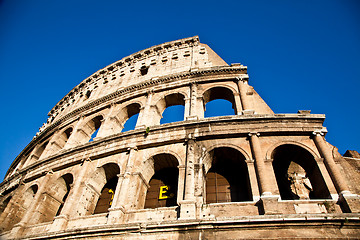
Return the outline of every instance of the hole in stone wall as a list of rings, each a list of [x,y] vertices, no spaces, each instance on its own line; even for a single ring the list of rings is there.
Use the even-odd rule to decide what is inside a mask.
[[[140,68],[140,72],[142,76],[146,75],[148,72],[149,67],[144,66]]]
[[[85,99],[86,99],[90,98],[91,94],[91,92],[92,91],[88,90],[85,95]]]

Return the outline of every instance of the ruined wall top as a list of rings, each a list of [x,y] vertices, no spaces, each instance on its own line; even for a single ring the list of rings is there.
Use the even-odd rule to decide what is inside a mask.
[[[67,95],[60,100],[48,114],[49,118],[47,123],[50,123],[77,108],[89,102],[126,87],[143,82],[148,81],[160,76],[171,75],[178,73],[195,69],[207,68],[217,66],[228,66],[228,64],[215,53],[210,47],[205,44],[200,43],[198,36],[186,38],[157,45],[135,53],[105,67],[99,70],[84,80],[70,91]]]

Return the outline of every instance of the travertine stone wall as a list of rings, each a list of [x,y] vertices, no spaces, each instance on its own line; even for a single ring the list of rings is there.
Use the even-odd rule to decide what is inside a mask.
[[[351,159],[343,159],[323,137],[327,130],[323,127],[324,115],[312,114],[308,111],[300,111],[296,114],[275,114],[248,82],[247,67],[240,64],[227,65],[208,45],[199,42],[198,36],[158,45],[131,55],[100,70],[83,81],[66,95],[49,113],[49,118],[34,138],[13,162],[4,180],[0,185],[0,215],[1,237],[8,238],[40,239],[78,237],[106,239],[110,236],[131,239],[156,239],[162,238],[182,239],[187,237],[230,238],[314,238],[319,239],[328,237],[347,238],[359,235],[359,173],[349,166]],[[169,169],[176,170],[177,190],[174,194],[175,203],[166,207],[145,208],[153,179]],[[205,118],[206,103],[216,99],[230,100],[235,115]],[[183,121],[164,124],[159,124],[165,109],[174,105],[184,105]],[[225,189],[223,195],[216,193],[220,200],[211,204],[208,173],[214,173],[226,180],[228,185],[215,185],[219,189]],[[111,202],[106,212],[94,214],[107,186],[112,191]],[[125,121],[139,113],[135,129],[122,133]],[[247,200],[240,200],[239,192],[248,194]],[[268,229],[267,234],[262,235],[260,229]],[[226,202],[219,198],[228,194]],[[289,232],[290,222],[295,230]],[[247,228],[245,235],[238,231]],[[108,185],[115,179],[115,186]],[[248,223],[255,227],[248,229]],[[324,234],[318,234],[319,227]],[[271,231],[274,226],[278,231]]]

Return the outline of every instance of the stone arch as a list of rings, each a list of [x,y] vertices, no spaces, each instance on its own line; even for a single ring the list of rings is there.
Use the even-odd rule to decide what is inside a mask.
[[[90,120],[86,119],[84,119],[85,123],[78,127],[76,133],[73,133],[70,138],[68,142],[67,147],[72,147],[77,145],[80,144],[86,143],[90,141],[94,138],[96,137],[97,132],[100,128],[105,117],[101,114],[97,114],[95,117],[91,117]]]
[[[265,155],[267,160],[273,160],[272,157],[273,151],[278,147],[282,145],[288,144],[292,145],[296,145],[303,148],[309,152],[314,158],[315,159],[320,158],[320,155],[317,153],[312,149],[308,146],[307,145],[300,142],[292,141],[282,141],[275,144],[268,148]]]
[[[60,133],[55,135],[48,145],[46,149],[46,153],[43,153],[47,156],[49,156],[63,149],[70,137],[73,132],[74,127],[70,125],[60,131]]]
[[[31,163],[38,160],[43,157],[44,157],[43,154],[44,153],[47,146],[49,142],[49,140],[46,140],[41,143],[38,143],[38,144],[34,149],[30,155],[29,158],[29,163]]]
[[[156,103],[154,107],[155,108],[153,113],[154,121],[155,124],[160,124],[160,121],[163,116],[162,115],[167,108],[170,107],[178,105],[181,105],[185,107],[185,100],[186,96],[184,93],[178,92],[174,92],[176,93],[172,93],[165,95],[159,99]],[[184,115],[182,119],[183,121],[185,118],[185,112]]]
[[[131,102],[133,103],[128,103],[127,105],[122,107],[118,112],[117,110],[115,116],[110,116],[109,120],[111,120],[106,124],[109,126],[104,126],[109,129],[110,129],[113,134],[119,133],[123,130],[126,123],[130,118],[140,113],[141,107],[142,109],[142,104],[138,102]]]
[[[108,211],[112,203],[112,199],[115,193],[118,179],[118,175],[120,174],[120,168],[117,163],[109,162],[99,167],[92,173],[90,178],[85,189],[85,193],[83,195],[83,199],[87,199],[85,206],[86,212],[87,215],[92,214],[104,213]]]
[[[177,206],[177,203],[179,171],[178,169],[179,163],[178,159],[174,155],[167,153],[162,153],[151,156],[144,164],[141,172],[144,178],[144,181],[148,183],[149,187],[146,194],[144,207],[147,208],[168,207],[173,206]]]
[[[153,156],[161,154],[168,154],[173,155],[176,159],[178,163],[178,165],[182,165],[185,164],[183,159],[178,152],[171,149],[169,149],[165,147],[161,147],[161,148],[154,150],[156,151],[151,151],[147,152],[145,156],[144,155],[142,164],[141,173],[146,167],[143,166],[143,164],[148,164],[148,162],[152,157]]]
[[[206,104],[214,100],[222,99],[227,101],[231,103],[232,104],[232,108],[234,111],[234,115],[238,114],[236,109],[235,96],[236,91],[232,88],[226,85],[223,85],[219,86],[213,86],[208,88],[204,91],[202,95],[203,96],[203,100],[204,114],[206,111]]]
[[[230,147],[216,147],[209,151],[208,153],[211,160],[211,166],[206,173],[206,203],[232,202],[251,201],[253,200],[248,169],[246,162],[246,157],[241,152],[234,148]]]
[[[281,198],[281,199],[286,200],[309,199],[330,199],[331,197],[328,189],[313,154],[298,144],[283,144],[276,147],[271,154],[272,163],[275,175]]]
[[[1,216],[1,218],[5,220],[3,222],[2,220],[1,228],[5,231],[12,229],[15,224],[19,223],[26,212],[27,210],[33,202],[35,195],[36,194],[38,190],[38,186],[37,184],[33,184],[33,185],[27,188],[17,200],[16,198],[16,202],[12,202],[10,210],[3,213],[7,216]],[[0,210],[0,216],[1,214],[1,208]]]
[[[12,196],[7,196],[9,197],[5,198],[0,205],[0,215],[4,212],[9,203],[12,198]]]
[[[245,161],[247,161],[251,160],[251,158],[249,154],[243,149],[237,145],[229,143],[220,143],[212,145],[208,149],[207,147],[207,152],[205,156],[202,161],[202,162],[204,166],[205,173],[207,173],[210,168],[212,163],[212,159],[209,153],[216,148],[226,147],[231,148],[232,148],[238,151],[245,157]]]
[[[71,173],[67,173],[58,178],[58,179],[48,186],[47,190],[42,193],[41,200],[39,201],[42,205],[37,208],[36,217],[33,218],[39,220],[33,222],[39,223],[53,221],[54,217],[59,215],[66,200],[70,192],[71,186],[73,182],[73,176]]]

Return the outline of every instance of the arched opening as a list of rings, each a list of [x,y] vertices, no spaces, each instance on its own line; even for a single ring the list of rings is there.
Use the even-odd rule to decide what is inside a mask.
[[[161,119],[159,120],[160,124],[169,123],[179,121],[183,121],[184,119],[184,113],[185,99],[184,95],[183,95],[179,93],[175,93],[166,96],[156,104],[158,110],[161,114]]]
[[[91,94],[91,92],[92,91],[88,90],[85,95],[85,100],[89,98],[90,98]]]
[[[73,182],[73,176],[71,174],[67,174],[62,177],[65,183],[65,188],[64,186],[63,190],[67,189],[66,190],[65,194],[61,193],[62,199],[61,203],[56,214],[56,216],[60,215],[61,211],[68,196],[70,191],[70,184],[74,183]]]
[[[20,200],[17,204],[13,204],[12,203],[11,208],[5,217],[4,220],[1,225],[2,225],[2,229],[5,231],[12,229],[14,225],[20,222],[23,216],[33,201],[36,193],[37,193],[38,187],[37,185],[30,186],[22,195]]]
[[[89,142],[93,141],[95,137],[96,137],[101,125],[103,118],[102,116],[98,116],[94,118],[87,123],[87,126],[84,127],[84,131],[88,133],[88,136],[90,136]]]
[[[130,130],[134,130],[136,126],[136,125],[140,110],[140,105],[137,103],[133,103],[124,108],[122,112],[121,111],[122,116],[117,117],[120,119],[122,119],[120,124],[123,124],[123,128],[122,128],[121,132],[125,132]]]
[[[0,205],[0,215],[3,213],[10,201],[12,197],[13,196],[10,196],[6,198]]]
[[[153,174],[149,182],[149,187],[146,195],[145,204],[145,208],[153,208],[164,207],[177,206],[177,200],[178,178],[179,173],[178,168],[178,163],[177,158],[170,154],[159,154],[154,156],[150,159],[152,168],[151,170]]]
[[[71,187],[72,182],[73,183],[73,175],[68,173],[57,179],[55,183],[45,192],[42,195],[42,201],[41,199],[42,206],[40,207],[38,212],[39,216],[39,223],[53,221],[54,217],[60,215],[62,209],[69,194]]]
[[[30,158],[31,162],[40,159],[40,158],[49,142],[50,141],[47,141],[43,143],[37,148],[36,148],[30,156]]]
[[[204,116],[207,117],[221,116],[228,115],[232,115],[236,114],[236,112],[235,101],[233,92],[229,89],[224,87],[214,87],[210,89],[208,89],[203,95],[205,112],[204,110]]]
[[[50,147],[48,151],[47,150],[47,155],[50,155],[59,151],[64,147],[70,137],[71,133],[72,134],[73,129],[71,126],[64,131],[55,139],[50,143]]]
[[[29,188],[28,188],[26,192],[24,193],[23,197],[23,201],[22,208],[23,206],[26,210],[30,206],[38,190],[38,186],[37,185],[33,185]]]
[[[219,147],[221,148],[216,148],[209,153],[212,159],[212,165],[206,176],[206,203],[236,202],[247,201],[252,201],[252,198],[250,182],[247,165],[245,161],[245,157],[238,151],[232,148],[226,147]]]
[[[160,124],[170,123],[174,122],[183,121],[184,119],[184,111],[185,107],[182,105],[176,105],[168,107],[164,110],[164,111],[162,115],[162,119],[160,120]]]
[[[93,178],[93,186],[98,185],[95,187],[99,190],[100,194],[96,202],[96,205],[93,212],[95,214],[104,213],[108,212],[108,210],[111,206],[113,202],[113,198],[115,193],[118,180],[118,174],[120,173],[120,169],[117,164],[112,163],[108,163],[102,167],[98,170]]]
[[[275,174],[282,201],[283,200],[312,199],[330,199],[331,197],[328,189],[317,164],[313,156],[306,150],[296,145],[286,144],[278,147],[272,152],[273,163],[273,167]]]

